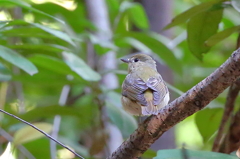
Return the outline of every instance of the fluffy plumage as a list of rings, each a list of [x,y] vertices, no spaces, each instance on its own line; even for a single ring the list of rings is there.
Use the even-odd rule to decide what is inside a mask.
[[[143,54],[137,54],[128,59],[122,59],[123,62],[128,63],[129,67],[128,68],[129,73],[124,81],[122,85],[122,97],[121,101],[123,106],[126,111],[134,115],[150,115],[152,114],[157,115],[160,108],[164,107],[168,103],[169,99],[169,92],[166,85],[161,76],[157,71],[155,62],[150,56]]]

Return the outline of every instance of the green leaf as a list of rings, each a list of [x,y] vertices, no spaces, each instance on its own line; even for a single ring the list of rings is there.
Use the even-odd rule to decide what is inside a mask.
[[[143,5],[137,4],[136,4],[132,7],[131,7],[129,11],[130,11],[130,17],[135,25],[139,28],[142,29],[148,29],[149,27],[149,25],[148,20],[143,7],[141,6]]]
[[[203,110],[202,110],[196,114],[195,119],[196,124],[199,131],[202,137],[204,142],[206,143],[213,135],[218,129],[221,119],[223,111],[223,109],[219,108],[215,108],[211,109],[207,108]]]
[[[180,149],[170,149],[166,150],[160,150],[157,152],[157,156],[152,159],[183,159],[183,152],[186,153],[187,157],[187,158],[196,159],[238,159],[237,157],[230,155],[221,153],[205,151],[201,151],[191,150],[185,149],[184,151]]]
[[[91,34],[86,35],[88,36],[91,41],[94,45],[94,48],[96,52],[100,55],[102,55],[111,50],[117,50],[117,48],[111,41],[107,40],[103,40],[103,39]]]
[[[35,129],[28,125],[25,126],[19,130],[15,132],[13,139],[13,143],[16,145],[17,145],[29,142],[30,141],[35,140],[44,136],[44,135]],[[52,129],[52,125],[47,123],[39,122],[41,123],[38,123],[32,124],[41,130],[47,133],[50,133]]]
[[[2,74],[0,71],[0,80],[1,82],[6,81],[8,81],[12,79],[12,76],[10,75]]]
[[[153,150],[149,149],[145,152],[144,153],[141,157],[146,158],[144,159],[148,158],[151,159],[157,156],[157,152],[156,152]]]
[[[217,3],[221,3],[221,1],[217,0],[213,0],[208,2],[202,3],[200,4],[195,6],[180,14],[175,17],[170,24],[169,24],[163,29],[168,29],[177,25],[182,24],[180,23],[185,23],[187,20],[201,12],[205,11],[209,9],[214,5]]]
[[[29,60],[33,62],[34,64],[43,68],[45,68],[54,72],[57,73],[65,75],[71,75],[76,78],[78,79],[80,78],[79,75],[70,69],[67,64],[60,60],[54,57],[48,56],[47,55],[35,54],[35,55],[30,57]],[[59,69],[60,68],[62,69]]]
[[[53,40],[59,39],[58,37],[51,35],[45,31],[39,28],[37,28],[34,26],[30,26],[30,24],[25,22],[26,23],[19,24],[22,23],[18,20],[14,20],[16,21],[10,21],[6,26],[1,32],[4,35],[10,37],[25,37],[30,38],[34,36],[35,37],[44,38],[49,40],[50,39],[55,39]],[[21,27],[17,25],[26,25],[25,27]],[[14,25],[19,27],[8,27]]]
[[[11,72],[2,64],[0,62],[0,81],[7,81],[11,80],[12,76],[11,77]]]
[[[127,113],[122,109],[108,102],[106,102],[107,114],[108,114],[110,119],[120,130],[125,138],[132,134],[137,127],[137,125],[136,121],[131,115]]]
[[[86,147],[81,145],[74,139],[70,140],[69,137],[68,137],[61,135],[60,137],[59,135],[59,139],[58,137],[59,141],[60,141],[66,145],[68,145],[70,147],[74,148],[74,151],[80,154],[86,158],[89,158],[90,159],[89,149]],[[69,130],[65,130],[68,131],[68,135],[69,134]],[[76,131],[79,132],[79,130]],[[73,126],[75,126],[74,124]]]
[[[86,112],[85,108],[83,110],[82,106],[81,108],[72,107],[60,106],[51,105],[53,106],[39,107],[38,107],[24,114],[18,115],[17,116],[22,119],[27,121],[38,120],[44,118],[48,118],[53,117],[56,115],[67,116],[76,117],[82,127],[89,123],[91,120],[91,114],[89,114],[93,112]],[[17,123],[19,123],[19,121],[11,117],[10,116],[7,126],[11,126]],[[93,111],[91,107],[90,105],[83,105],[83,107],[89,107],[91,109],[86,111]]]
[[[135,119],[129,114],[124,111],[121,107],[121,95],[118,93],[111,91],[110,91],[106,93],[107,97],[108,97],[106,103],[107,112],[111,121],[119,128],[122,133],[124,137],[128,137],[137,127],[137,123]]]
[[[182,73],[182,68],[181,64],[177,58],[175,56],[172,51],[168,48],[162,43],[158,40],[154,38],[151,34],[144,33],[128,32],[130,33],[125,33],[125,36],[120,38],[116,39],[116,45],[117,45],[122,42],[129,42],[129,39],[127,38],[134,38],[145,46],[141,46],[141,47],[146,49],[142,50],[140,51],[147,51],[146,47],[147,48],[152,52],[153,52],[159,55],[164,62],[172,69],[176,72],[180,74]],[[124,35],[123,33],[122,35]]]
[[[50,139],[48,138],[41,138],[34,140],[30,142],[24,143],[23,146],[34,156],[36,157],[34,158],[41,159],[45,159],[49,158],[50,155],[51,157],[50,150]],[[21,151],[20,153],[18,149],[18,154],[21,153]],[[40,147],[42,148],[39,148]]]
[[[217,33],[209,38],[205,43],[207,46],[214,46],[214,45],[228,37],[235,32],[239,32],[240,30],[240,26],[235,26],[230,28],[229,28]]]
[[[240,1],[238,0],[231,0],[231,3],[234,8],[239,12],[240,12]]]
[[[84,79],[88,81],[98,81],[102,78],[101,77],[98,73],[93,70],[80,58],[72,53],[63,52],[63,56],[65,61],[68,66],[80,76]]]
[[[28,60],[20,55],[16,52],[6,47],[0,45],[0,57],[1,57],[5,60],[20,68],[29,74],[32,75],[38,72],[37,68]]]
[[[7,45],[8,48],[14,49],[27,50],[29,52],[54,52],[58,53],[64,51],[69,51],[69,49],[61,46],[59,48],[57,45],[45,44],[23,44],[21,45]]]
[[[37,13],[41,14],[54,19],[63,24],[65,23],[64,21],[60,20],[60,19],[50,15],[51,14],[47,14],[43,12],[32,7],[30,4],[20,0],[1,0],[0,3],[0,4],[4,4],[8,3],[16,5],[31,11]]]
[[[36,23],[29,23],[32,25],[45,31],[65,41],[74,46],[75,46],[75,44],[72,40],[70,36],[63,32],[58,30],[53,29],[43,25]]]
[[[182,95],[185,93],[171,84],[167,82],[165,82],[168,88],[168,89],[181,96]]]
[[[5,27],[1,32],[5,35],[10,36],[15,36],[17,35],[23,37],[32,37],[34,34],[34,37],[38,37],[54,39],[58,38],[62,40],[67,42],[72,45],[75,46],[75,43],[73,42],[71,37],[67,34],[61,31],[53,29],[47,26],[42,25],[37,23],[29,23],[25,21],[21,20],[12,20],[14,21],[0,22],[0,24],[6,24]],[[10,28],[9,26],[16,26],[20,25],[21,27],[14,28]],[[43,34],[47,32],[48,34]],[[24,27],[21,26],[26,26]],[[77,38],[76,40],[78,40]],[[7,27],[9,28],[6,28]],[[34,27],[36,28],[33,28]],[[52,35],[49,35],[50,34]]]
[[[210,50],[210,46],[206,46],[205,41],[207,40],[213,35],[217,32],[219,23],[221,22],[222,17],[223,9],[212,9],[214,10],[210,10],[203,12],[200,13],[191,18],[187,25],[187,37],[188,45],[190,50],[198,59],[202,60],[202,54],[207,52]]]
[[[121,4],[120,9],[121,12],[125,12],[129,13],[130,18],[136,26],[142,29],[148,29],[149,27],[148,19],[146,15],[143,6],[138,3],[134,3],[126,1],[125,1]]]

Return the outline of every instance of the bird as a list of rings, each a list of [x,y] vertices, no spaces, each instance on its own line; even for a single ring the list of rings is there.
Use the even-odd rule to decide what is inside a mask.
[[[158,72],[156,66],[156,62],[148,55],[141,53],[133,55],[130,58],[120,59],[124,62],[128,64],[128,73],[125,79],[122,84],[122,93],[121,102],[125,111],[133,115],[140,116],[158,115],[160,109],[168,104],[170,98],[168,89],[160,74]]]

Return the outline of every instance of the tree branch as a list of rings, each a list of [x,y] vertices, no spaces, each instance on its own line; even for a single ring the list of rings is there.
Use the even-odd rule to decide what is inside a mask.
[[[120,159],[122,158],[135,159],[145,152],[150,146],[153,143],[166,131],[179,122],[183,120],[187,117],[202,109],[211,101],[215,98],[224,90],[235,81],[240,74],[240,49],[236,50],[230,58],[209,76],[195,86],[184,94],[160,110],[160,114],[156,116],[154,115],[147,118],[143,123],[139,125],[138,129],[124,142],[122,144],[108,159]]]

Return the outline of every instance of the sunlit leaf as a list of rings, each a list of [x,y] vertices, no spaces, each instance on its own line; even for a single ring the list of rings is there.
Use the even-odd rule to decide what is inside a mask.
[[[22,56],[20,55],[16,52],[6,47],[0,45],[0,57],[1,57],[5,60],[20,68],[29,74],[32,75],[38,72],[37,68],[28,60]]]
[[[30,126],[27,125],[15,132],[13,139],[13,143],[16,145],[22,144],[30,141],[35,140],[44,136],[44,135]],[[52,125],[47,123],[45,123],[41,122],[43,123],[38,123],[32,124],[41,130],[47,133],[51,132],[52,128]]]
[[[80,76],[84,79],[88,81],[96,81],[100,80],[101,76],[96,72],[89,67],[82,59],[75,55],[71,53],[64,52],[63,55],[65,61],[68,66]]]
[[[10,36],[17,36],[15,35],[22,37],[39,37],[51,39],[55,39],[58,38],[62,40],[67,42],[72,45],[75,46],[75,44],[70,36],[64,32],[50,28],[51,27],[46,26],[36,23],[31,23],[21,20],[12,20],[14,21],[10,21],[2,22],[2,24],[6,24],[4,29],[2,29],[2,33],[5,35]],[[20,25],[21,27],[12,28],[9,26],[17,26]],[[1,21],[0,23],[1,25]],[[47,34],[48,33],[50,34]]]
[[[120,9],[120,11],[123,12],[128,12],[129,14],[131,19],[136,26],[142,29],[148,29],[149,27],[148,20],[143,7],[138,3],[134,3],[126,1],[125,1],[121,4]]]
[[[240,146],[236,152],[236,154],[240,159]]]
[[[10,142],[9,142],[4,152],[1,154],[0,159],[15,159],[15,157],[13,155],[13,149]]]
[[[75,44],[72,40],[70,36],[63,32],[58,30],[53,29],[43,25],[36,23],[30,23],[33,25],[53,35],[69,43],[74,46],[75,46]]]
[[[41,11],[34,8],[29,4],[23,1],[19,0],[1,0],[0,3],[1,5],[1,3],[5,4],[7,3],[16,5],[31,11],[34,12],[39,13],[37,14],[41,14],[54,19],[62,23],[64,23],[64,21],[60,20],[60,19],[53,16],[49,14],[47,14]]]
[[[221,153],[206,151],[201,151],[191,150],[185,149],[184,151],[180,149],[169,149],[167,150],[160,150],[157,152],[157,156],[152,159],[183,159],[183,154],[184,152],[187,157],[187,158],[206,159],[237,159],[237,157],[230,155]]]
[[[235,32],[239,32],[240,30],[240,26],[236,26],[229,28],[217,33],[209,38],[209,39],[205,42],[207,46],[214,46],[214,45],[228,37]]]
[[[205,41],[207,40],[218,31],[218,26],[222,18],[223,9],[213,9],[215,10],[210,10],[203,12],[200,13],[191,18],[187,25],[187,35],[188,45],[190,50],[198,59],[202,60],[202,54],[207,52],[210,50],[210,46],[206,46]]]
[[[195,119],[196,124],[199,131],[205,143],[206,142],[207,142],[218,129],[221,119],[223,111],[223,109],[219,108],[215,108],[211,109],[207,108],[203,110],[202,110],[196,114]]]
[[[231,0],[231,3],[234,8],[239,12],[240,12],[240,1],[238,0]]]
[[[214,4],[218,3],[222,3],[221,2],[220,0],[213,0],[211,1],[202,3],[193,7],[182,13],[178,15],[174,18],[173,18],[172,22],[165,27],[165,29],[168,29],[182,23],[186,22],[187,20],[201,12],[205,11],[211,8]]]

